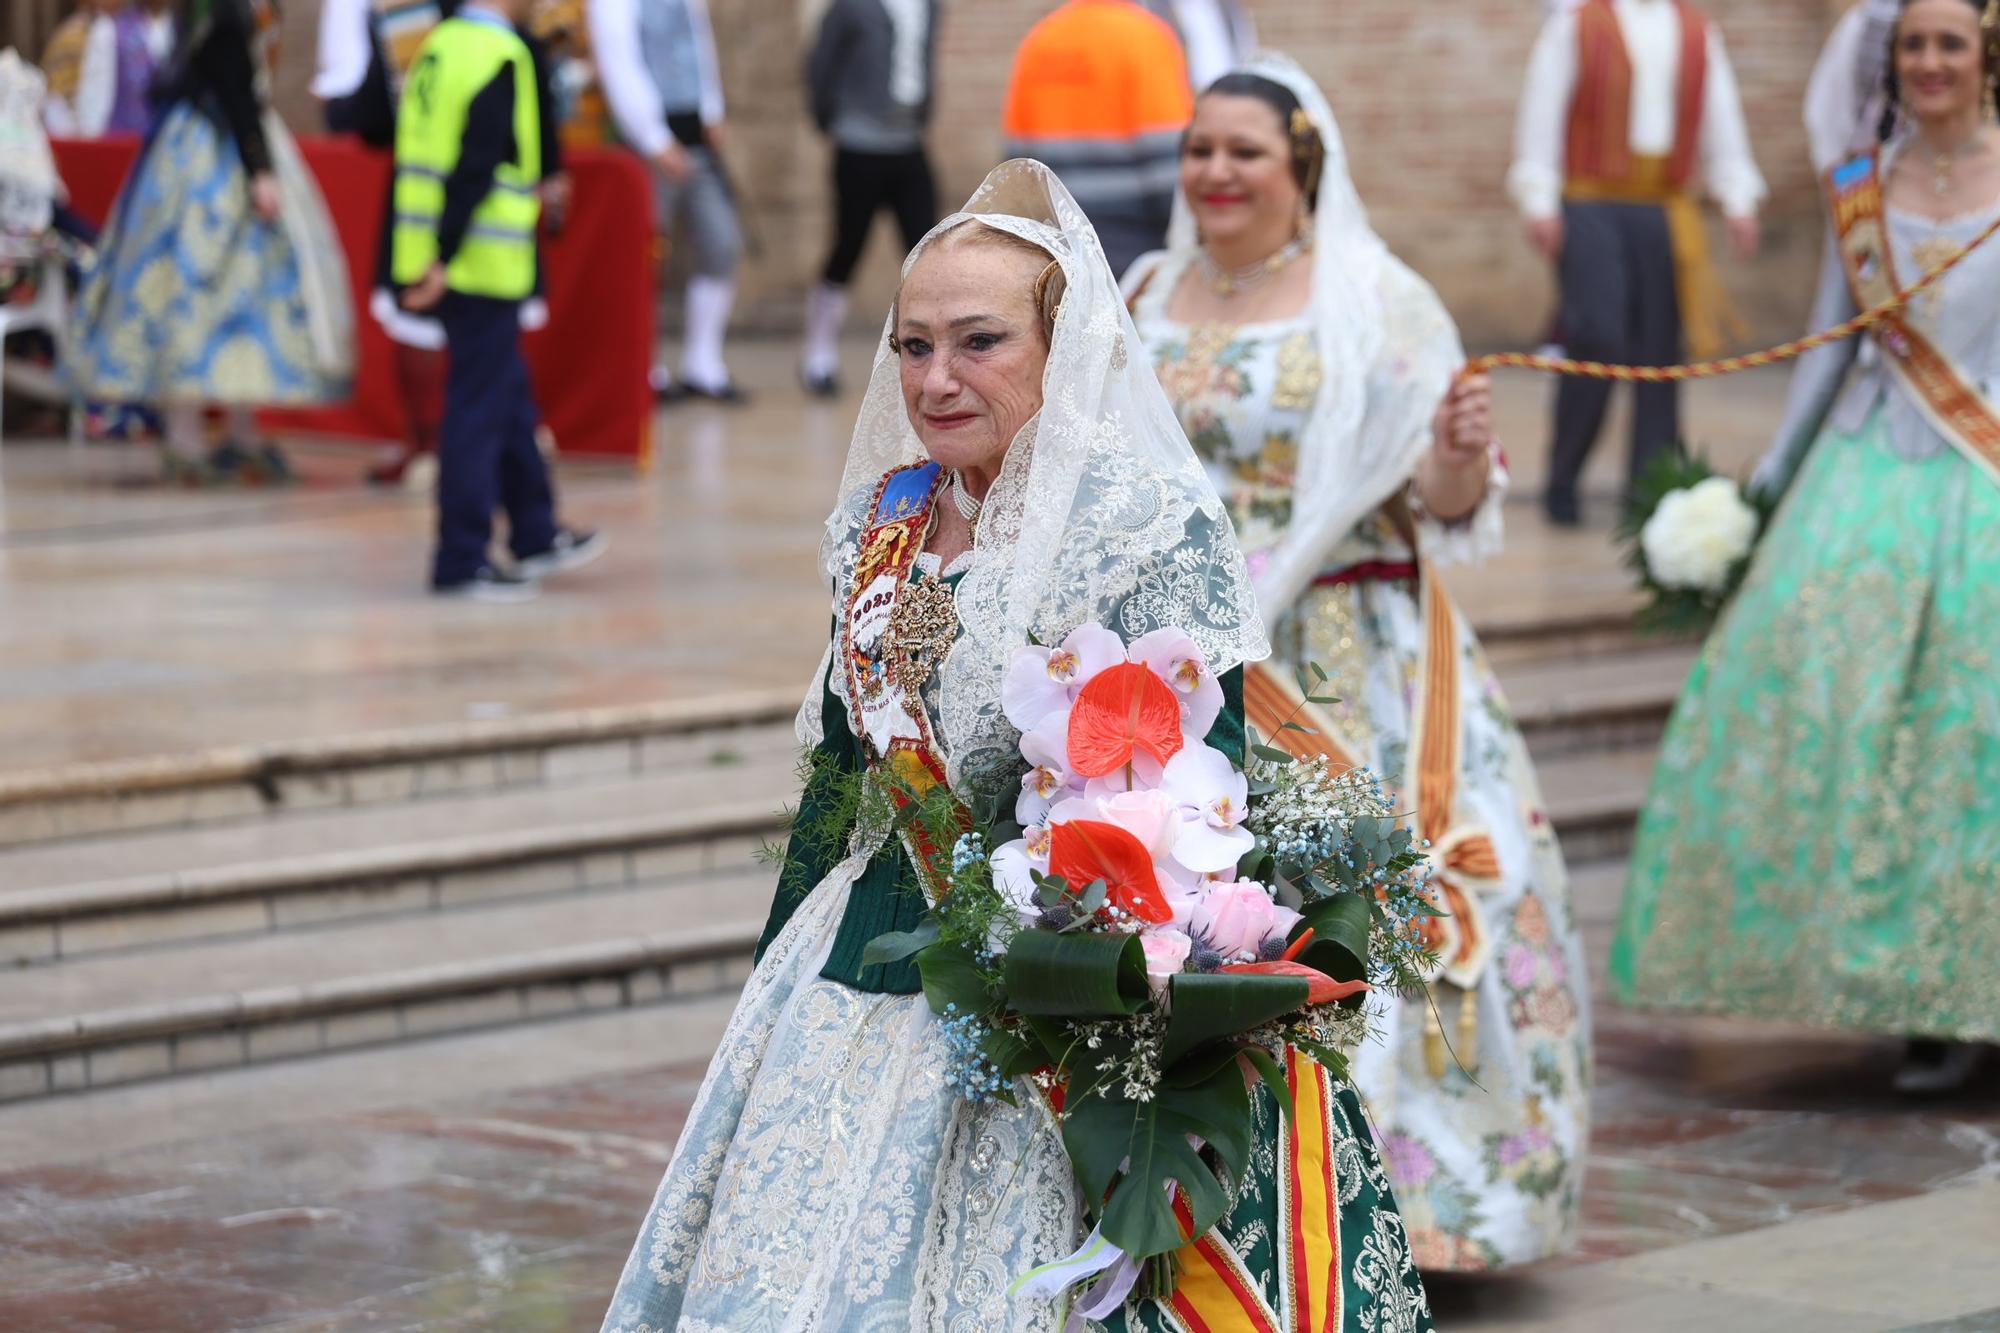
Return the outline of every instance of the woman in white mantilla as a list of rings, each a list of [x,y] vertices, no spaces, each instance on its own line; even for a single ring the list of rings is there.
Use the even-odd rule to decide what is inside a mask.
[[[1431,924],[1441,963],[1431,997],[1388,998],[1379,1009],[1385,1038],[1358,1051],[1355,1072],[1423,1270],[1485,1270],[1535,1261],[1568,1248],[1575,1235],[1591,1073],[1585,975],[1564,865],[1522,740],[1472,630],[1454,611],[1430,565],[1482,557],[1499,546],[1506,473],[1492,434],[1485,379],[1453,383],[1463,359],[1451,320],[1429,285],[1397,260],[1367,224],[1331,111],[1318,87],[1288,58],[1266,54],[1203,93],[1182,149],[1181,194],[1168,251],[1141,259],[1125,280],[1138,328],[1182,423],[1230,508],[1272,638],[1278,670],[1250,674],[1249,721],[1277,744],[1302,744],[1275,724],[1301,705],[1288,676],[1311,663],[1325,671],[1336,706],[1303,708],[1317,734],[1304,744],[1372,770],[1397,787],[1439,869],[1433,885],[1444,915]]]
[[[1001,677],[1016,650],[1095,620],[1129,638],[1170,625],[1193,636],[1229,698],[1209,742],[1242,757],[1241,666],[1269,651],[1231,524],[1147,366],[1094,232],[1061,184],[1038,162],[1005,163],[913,252],[862,409],[821,554],[835,615],[833,640],[800,718],[800,738],[817,752],[798,827],[822,823],[842,777],[890,763],[907,782],[942,781],[963,799],[997,788],[1011,801],[1024,771],[1001,707]],[[794,837],[757,966],[713,1062],[603,1324],[608,1333],[854,1329],[973,1333],[1065,1328],[1058,1304],[1012,1295],[1015,1278],[1072,1252],[1089,1228],[1068,1159],[1040,1098],[1024,1088],[1020,1107],[966,1100],[946,1082],[950,1035],[930,1012],[912,964],[863,965],[868,941],[919,922],[927,903],[909,854],[888,829],[836,815],[840,839]],[[1338,1170],[1337,1270],[1340,1301],[1339,1330],[1419,1333],[1431,1324],[1401,1225],[1352,1091],[1337,1083],[1325,1154]],[[1257,1161],[1218,1234],[1243,1279],[1232,1311],[1200,1310],[1206,1328],[1304,1333],[1291,1302],[1276,1172],[1284,1132],[1274,1103],[1260,1087]],[[1112,1330],[1187,1330],[1189,1315],[1150,1302],[1110,1314]]]

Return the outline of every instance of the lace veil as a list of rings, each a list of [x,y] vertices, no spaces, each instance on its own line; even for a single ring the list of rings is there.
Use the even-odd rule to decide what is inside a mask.
[[[955,596],[962,633],[940,669],[935,714],[952,784],[959,789],[1012,758],[1018,738],[1001,713],[1001,681],[1012,654],[1031,641],[1054,643],[1080,623],[1096,620],[1131,638],[1161,627],[1178,627],[1193,637],[1217,672],[1269,653],[1245,565],[1227,514],[1152,373],[1094,230],[1063,185],[1041,162],[1016,159],[998,166],[958,212],[940,222],[905,260],[904,272],[943,233],[966,224],[997,228],[1028,239],[1052,254],[1068,284],[1053,329],[1041,411],[1021,430],[984,502],[976,545]],[[885,326],[841,481],[841,503],[827,521],[820,559],[838,615],[848,596],[862,516],[878,478],[889,469],[925,459],[902,403],[897,355],[888,348]],[[799,718],[801,743],[817,743],[822,733],[817,683]],[[846,702],[843,672],[832,672],[832,688]]]
[[[1348,531],[1406,483],[1429,444],[1431,419],[1463,357],[1450,317],[1430,286],[1398,260],[1372,228],[1351,178],[1344,142],[1328,101],[1314,81],[1288,56],[1266,51],[1239,68],[1289,88],[1320,135],[1325,150],[1313,214],[1315,269],[1306,313],[1314,328],[1322,370],[1321,388],[1300,444],[1292,519],[1282,541],[1271,550],[1251,553],[1258,599],[1269,624],[1289,609],[1319,571],[1326,556]],[[1138,259],[1124,281],[1128,295],[1149,285],[1148,298],[1163,298],[1200,254],[1195,222],[1183,192],[1177,191],[1167,250]]]

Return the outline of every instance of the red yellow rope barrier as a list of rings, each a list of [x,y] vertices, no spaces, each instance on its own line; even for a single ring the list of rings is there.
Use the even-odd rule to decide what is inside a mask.
[[[1976,248],[2000,233],[1998,217],[1957,253],[1925,273],[1918,281],[1879,304],[1838,325],[1773,348],[1742,355],[1678,366],[1629,366],[1520,353],[1493,353],[1471,359],[1462,372],[1466,377],[1499,368],[1536,370],[1577,377],[1640,383],[1678,382],[1724,375],[1794,359],[1815,348],[1844,339],[1893,317],[1915,297],[1936,283]]]

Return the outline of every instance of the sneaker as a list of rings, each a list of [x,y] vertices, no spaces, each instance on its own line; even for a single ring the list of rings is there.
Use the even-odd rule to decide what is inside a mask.
[[[380,461],[366,472],[366,479],[369,485],[400,488],[405,485],[407,474],[418,460],[429,455],[425,452],[401,446],[385,452]]]
[[[812,374],[801,371],[801,380],[808,394],[814,397],[827,400],[837,399],[840,395],[841,389],[838,378],[832,373]]]
[[[510,604],[534,600],[540,594],[538,585],[532,578],[498,569],[489,565],[480,567],[469,579],[449,584],[433,584],[432,592],[438,596],[480,602]]]
[[[558,530],[549,549],[532,555],[517,557],[515,567],[519,573],[531,579],[537,579],[574,570],[592,562],[608,550],[609,538],[602,532],[564,528]]]
[[[1986,1050],[1977,1043],[1918,1039],[1910,1041],[1902,1064],[1894,1077],[1893,1086],[1898,1093],[1917,1096],[1946,1094],[1961,1090],[1983,1062]]]

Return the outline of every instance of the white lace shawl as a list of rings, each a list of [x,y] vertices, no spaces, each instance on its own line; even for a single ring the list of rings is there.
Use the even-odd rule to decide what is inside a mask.
[[[1241,68],[1289,88],[1320,134],[1326,151],[1314,208],[1314,274],[1307,314],[1314,328],[1322,370],[1321,387],[1301,442],[1292,519],[1282,541],[1266,555],[1254,581],[1266,622],[1271,625],[1291,607],[1348,532],[1408,482],[1431,443],[1431,420],[1463,357],[1453,323],[1431,286],[1396,258],[1370,226],[1349,171],[1344,142],[1329,105],[1317,85],[1292,59],[1267,51]],[[1143,285],[1169,290],[1200,253],[1194,220],[1184,195],[1177,195],[1167,250],[1142,257],[1125,276],[1127,293]],[[1479,519],[1488,530],[1497,525],[1497,507]]]
[[[1000,710],[1001,681],[1012,654],[1032,641],[1053,643],[1087,620],[1107,624],[1129,639],[1171,625],[1191,635],[1218,673],[1269,654],[1245,564],[1225,508],[1184,435],[1145,355],[1094,231],[1061,182],[1040,162],[1015,159],[996,168],[961,209],[932,230],[905,261],[905,270],[938,235],[967,222],[1012,232],[1048,250],[1068,283],[1053,329],[1041,410],[1016,438],[984,503],[977,542],[955,596],[961,635],[941,667],[938,697],[938,736],[954,788],[1012,756],[1019,738]],[[842,500],[827,522],[820,560],[838,618],[847,599],[861,525],[876,482],[888,470],[926,457],[902,404],[898,363],[884,330],[840,485]],[[798,718],[801,744],[818,743],[823,733],[817,677]],[[844,672],[833,670],[830,688],[847,704]]]

